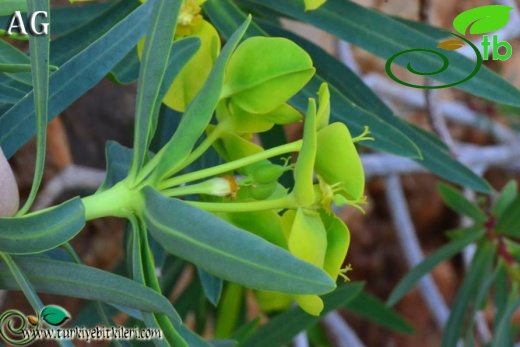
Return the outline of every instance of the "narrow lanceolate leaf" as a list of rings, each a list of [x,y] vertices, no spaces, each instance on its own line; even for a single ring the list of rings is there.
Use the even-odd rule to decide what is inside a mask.
[[[49,87],[49,53],[50,43],[49,18],[37,16],[34,22],[35,26],[40,28],[40,31],[47,30],[47,33],[42,35],[29,35],[29,49],[31,62],[31,66],[33,90],[33,96],[35,107],[37,141],[36,152],[36,161],[32,184],[28,199],[18,213],[21,216],[29,210],[35,198],[42,180],[45,162],[48,113]],[[49,0],[28,0],[27,4],[30,14],[40,10],[48,14],[50,6]]]
[[[471,202],[458,190],[450,186],[443,183],[438,183],[438,189],[445,203],[453,210],[458,213],[469,217],[478,223],[482,223],[486,221],[487,217],[483,211],[475,204]]]
[[[160,179],[167,174],[175,171],[175,167],[187,157],[198,139],[203,133],[212,116],[220,98],[222,89],[224,84],[224,76],[226,67],[232,53],[245,33],[251,19],[247,19],[242,25],[228,41],[224,48],[221,52],[207,80],[201,89],[189,105],[175,134],[159,153],[161,160],[158,166],[155,178]]]
[[[343,64],[319,47],[301,37],[268,23],[261,22],[263,27],[272,35],[286,37],[294,41],[305,49],[311,56],[317,70],[317,74],[329,83],[331,89],[333,121],[343,121],[354,134],[361,131],[363,124],[369,126],[372,135],[377,141],[361,143],[362,145],[403,156],[407,156],[405,150],[412,147],[402,147],[406,144],[398,139],[406,135],[409,142],[415,144],[422,157],[415,160],[419,164],[435,174],[451,182],[482,192],[490,192],[490,186],[484,179],[474,173],[451,156],[446,147],[434,137],[422,129],[413,126],[395,116],[392,110],[355,74]],[[380,119],[379,124],[372,119],[376,117]],[[388,135],[387,131],[392,131],[392,135]],[[348,103],[342,100],[347,99]],[[363,115],[360,111],[365,111]],[[430,30],[439,30],[434,28]]]
[[[353,300],[347,303],[344,307],[350,312],[354,313],[391,331],[403,334],[413,334],[415,329],[405,320],[381,301],[365,292],[363,292]]]
[[[520,196],[517,196],[509,205],[504,211],[499,219],[495,229],[499,233],[504,234],[509,236],[518,237],[520,234],[520,218],[518,217],[520,214]]]
[[[516,334],[516,327],[512,324],[511,320],[513,315],[517,310],[520,306],[520,298],[513,302],[509,302],[508,306],[505,310],[500,318],[493,344],[493,346],[500,347],[507,347],[512,345],[514,337]]]
[[[10,44],[0,39],[0,63],[7,64],[25,64],[30,65],[30,58],[25,54]],[[29,86],[31,86],[31,75],[29,71],[23,73],[7,74],[12,78],[19,82]]]
[[[276,316],[247,338],[240,346],[247,347],[281,346],[288,343],[300,332],[319,322],[321,317],[309,315],[298,307],[294,307]],[[341,286],[333,292],[322,297],[324,302],[324,308],[321,314],[322,317],[328,313],[354,300],[362,291],[364,284],[357,282],[353,282],[346,285]]]
[[[79,198],[75,198],[58,206],[46,210],[28,214],[22,217],[12,218],[0,218],[0,252],[16,254],[26,254],[43,252],[57,247],[73,238],[83,227],[85,223],[85,213],[83,205]]]
[[[515,180],[510,180],[502,190],[499,197],[495,203],[492,208],[492,214],[499,218],[503,216],[504,212],[516,197],[517,195],[518,185]]]
[[[49,81],[49,121],[95,85],[135,46],[144,33],[153,1],[147,1],[88,47],[61,66],[59,70],[52,74]],[[0,145],[9,159],[19,148],[35,134],[36,128],[32,91],[0,117],[0,129],[10,129],[0,134]]]
[[[150,233],[167,251],[191,262],[208,272],[223,279],[238,283],[250,288],[282,292],[294,294],[321,294],[331,291],[335,286],[334,281],[323,271],[309,264],[299,260],[283,249],[269,243],[263,239],[244,230],[239,229],[209,213],[189,205],[179,200],[166,198],[151,188],[145,188],[143,192],[146,201],[145,214],[146,223]]]
[[[160,312],[166,314],[174,320],[177,316],[168,300],[153,290],[124,277],[83,265],[54,260],[41,257],[29,256],[18,256],[12,258],[34,287],[36,291],[51,294],[61,295],[99,301],[115,305],[120,305],[147,312]],[[0,288],[8,290],[19,290],[17,283],[5,263],[1,262],[0,267]]]
[[[146,39],[142,56],[142,62],[140,68],[136,105],[136,114],[134,138],[134,154],[130,174],[135,176],[145,161],[149,145],[153,135],[161,101],[158,98],[164,76],[168,63],[179,11],[181,4],[181,0],[154,0],[154,4],[151,15],[151,19],[145,34]]]
[[[467,230],[464,237],[451,242],[430,255],[408,273],[399,283],[394,289],[387,301],[387,304],[391,306],[398,302],[409,290],[413,288],[422,277],[436,266],[443,261],[448,259],[458,253],[468,245],[476,241],[484,235],[485,231],[482,227],[474,227]]]
[[[351,1],[337,0],[329,0],[317,11],[302,11],[300,5],[301,0],[280,1],[276,0],[248,0],[247,2],[269,7],[286,15],[311,24],[354,44],[386,60],[403,51],[414,49],[428,49],[436,51],[437,41],[401,23],[382,13],[366,8]],[[465,82],[455,87],[460,89],[495,102],[520,107],[520,91],[497,74],[484,66],[475,69],[475,62],[453,51],[441,50],[442,54],[448,59],[449,67],[443,72],[429,77],[436,79],[447,84],[464,80],[475,70],[479,70],[476,74]],[[438,56],[429,52],[414,52],[416,53],[397,58],[394,62],[405,67],[410,63],[416,71],[425,72],[437,71],[442,64],[442,59]],[[370,23],[370,25],[360,25],[360,23]]]
[[[114,141],[108,141],[106,147],[106,157],[107,167],[105,179],[97,191],[100,192],[107,190],[127,177],[132,157],[132,150],[126,147],[125,147]]]
[[[121,21],[140,5],[139,0],[128,0],[126,1],[118,1],[101,4],[93,4],[96,6],[103,5],[102,11],[96,15],[92,14],[89,9],[93,7],[92,5],[78,7],[77,5],[73,5],[77,9],[73,13],[70,8],[67,13],[66,8],[59,7],[51,10],[53,36],[61,34],[55,30],[60,28],[60,18],[67,17],[77,19],[75,23],[78,27],[61,36],[51,41],[50,63],[61,66],[68,61],[106,33],[117,23]],[[87,16],[86,20],[83,16]],[[81,13],[78,13],[78,8]]]
[[[441,347],[455,347],[466,323],[465,317],[469,310],[470,305],[474,302],[478,294],[478,290],[482,282],[486,281],[488,275],[489,277],[495,251],[495,246],[489,242],[484,242],[479,245],[471,263],[470,268],[457,294],[448,320],[446,324]]]
[[[221,297],[223,286],[223,280],[220,278],[212,275],[205,271],[201,269],[197,269],[199,278],[205,294],[208,299],[216,307]]]

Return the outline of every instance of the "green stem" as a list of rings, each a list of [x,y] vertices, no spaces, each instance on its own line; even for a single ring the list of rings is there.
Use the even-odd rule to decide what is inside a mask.
[[[215,141],[219,139],[222,134],[226,131],[226,127],[225,123],[219,123],[214,129],[203,141],[196,149],[192,151],[188,157],[178,166],[174,168],[173,172],[168,172],[165,176],[170,176],[179,171],[187,167],[201,156],[208,150]]]
[[[167,179],[161,182],[158,187],[160,191],[167,188],[174,187],[183,183],[189,182],[225,173],[257,162],[266,159],[286,153],[300,151],[302,144],[302,140],[297,140],[297,141],[269,149],[254,155],[253,155],[220,165],[205,169],[190,173]]]
[[[171,176],[176,173],[188,166],[200,157],[220,136],[224,133],[227,128],[227,124],[224,122],[218,124],[215,128],[198,147],[187,156],[181,163],[177,165],[168,172],[165,176]],[[154,170],[157,166],[164,152],[159,151],[140,171],[135,181],[135,186],[136,186],[143,182],[146,178],[152,174]]]
[[[122,181],[109,189],[100,193],[97,193],[82,199],[82,202],[85,208],[85,217],[87,221],[100,218],[112,216],[114,217],[127,218],[131,212],[137,210],[142,202],[142,198],[138,191],[129,189],[126,181]]]
[[[215,203],[209,202],[185,201],[185,202],[195,207],[211,212],[251,212],[282,209],[294,209],[298,207],[298,205],[294,200],[291,195],[284,196],[286,197],[276,199],[250,202],[230,203]]]

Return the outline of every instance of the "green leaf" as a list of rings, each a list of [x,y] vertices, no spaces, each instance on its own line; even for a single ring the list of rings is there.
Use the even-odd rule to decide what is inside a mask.
[[[518,187],[518,183],[514,180],[510,180],[504,187],[501,192],[499,197],[495,203],[492,208],[492,214],[498,218],[503,216],[504,212],[507,208],[513,201],[517,195]]]
[[[178,317],[168,300],[153,290],[124,277],[87,266],[39,257],[31,256],[17,256],[13,258],[37,292],[61,295],[99,301],[115,305],[120,305],[148,312],[162,312],[173,318]],[[0,288],[8,290],[19,290],[18,284],[6,265],[3,262],[0,266]]]
[[[457,15],[453,21],[453,25],[456,30],[463,35],[467,35],[467,29],[470,28],[468,35],[469,34],[474,34],[476,35],[489,33],[500,29],[506,25],[511,17],[509,13],[513,8],[513,7],[502,5],[489,5],[487,6],[481,6],[467,10]]]
[[[109,7],[100,11],[95,11],[97,16],[92,17],[81,25],[61,36],[51,41],[51,48],[50,61],[54,64],[61,66],[76,55],[89,46],[109,31],[113,26],[126,18],[140,3],[136,0],[127,0],[125,1],[118,1],[111,3]],[[60,15],[63,16],[78,16],[78,13],[71,12]],[[52,17],[52,28],[54,36],[55,18]],[[81,14],[78,20],[81,21]],[[51,16],[54,14],[51,10]]]
[[[518,194],[504,211],[502,215],[499,219],[495,229],[498,233],[510,236],[516,237],[520,235],[520,218],[518,217],[520,214],[520,197]]]
[[[512,345],[517,331],[516,327],[512,324],[511,319],[513,315],[517,310],[520,306],[520,299],[518,299],[518,289],[513,289],[507,299],[507,306],[505,307],[503,312],[499,312],[501,315],[497,317],[499,321],[496,331],[494,335],[493,347],[507,347]]]
[[[163,328],[158,318],[154,315],[150,313],[143,313],[142,316],[144,322],[148,328],[153,329],[157,329],[162,330]],[[173,346],[169,342],[167,332],[164,332],[165,338],[161,339],[154,339],[153,342],[156,347],[168,347]],[[177,345],[180,347],[188,347],[185,341],[179,340]]]
[[[320,321],[321,317],[307,314],[300,307],[293,307],[274,317],[244,341],[240,346],[247,347],[282,346],[288,343],[300,332],[309,328]],[[353,282],[338,287],[335,291],[322,297],[325,305],[321,315],[323,316],[332,311],[340,307],[345,305],[356,298],[362,291],[364,284],[359,282]]]
[[[44,307],[40,314],[40,316],[44,321],[50,325],[55,326],[60,326],[66,321],[71,318],[69,314],[66,310],[59,306],[53,305],[49,305]]]
[[[147,30],[145,34],[146,39],[142,56],[139,75],[135,114],[134,149],[133,158],[130,171],[130,176],[134,177],[145,162],[149,146],[154,134],[161,102],[159,95],[164,76],[167,68],[178,16],[182,1],[160,0],[155,0]],[[180,65],[184,65],[185,59]]]
[[[123,57],[134,47],[144,32],[144,27],[149,17],[152,2],[150,1],[140,6],[129,15],[92,44],[61,66],[59,70],[52,74],[49,81],[49,121],[65,109],[88,90],[98,83],[113,67]],[[0,144],[7,158],[11,157],[19,148],[35,134],[34,106],[31,92],[0,117],[0,128],[10,130],[0,133]],[[0,40],[0,50],[4,41]]]
[[[127,177],[132,157],[132,150],[126,147],[125,147],[114,141],[108,141],[106,145],[106,155],[107,167],[105,179],[99,188],[97,193],[107,190]]]
[[[130,219],[132,230],[128,240],[129,242],[128,258],[133,279],[139,283],[151,288],[161,294],[160,286],[156,274],[156,269],[152,253],[151,252],[148,240],[148,235],[143,221],[135,216],[132,216]],[[176,314],[172,321],[164,313],[149,313],[143,312],[144,321],[149,325],[152,324],[154,328],[156,323],[159,329],[160,328],[164,335],[165,341],[156,341],[157,346],[169,345],[174,346],[188,346],[173,325],[175,323],[182,324],[180,317]]]
[[[488,219],[484,212],[474,203],[469,201],[460,191],[448,185],[443,183],[438,183],[438,189],[445,203],[453,210],[458,213],[469,217],[479,224],[484,223]]]
[[[137,81],[139,76],[140,62],[137,53],[136,49],[129,52],[112,70],[109,74],[109,78],[113,81],[121,85],[126,85]]]
[[[57,247],[70,240],[82,229],[85,224],[85,213],[83,205],[78,197],[60,205],[44,210],[28,214],[21,217],[11,218],[0,218],[0,252],[4,252],[14,254],[26,254],[43,252]]]
[[[500,320],[504,313],[507,308],[508,300],[508,278],[507,269],[505,263],[501,261],[502,262],[498,262],[496,272],[496,277],[494,285],[493,296],[495,309],[494,326],[495,331],[497,331]]]
[[[455,347],[463,330],[464,325],[466,322],[465,316],[469,310],[470,305],[474,302],[478,294],[478,290],[482,282],[486,280],[486,277],[490,271],[495,253],[495,247],[492,243],[486,242],[482,242],[478,247],[471,263],[470,268],[457,294],[446,325],[442,340],[442,347]]]
[[[30,58],[24,53],[3,40],[0,40],[0,63],[9,64],[30,64]],[[5,74],[15,80],[24,84],[28,86],[32,86],[32,81],[30,72],[22,73],[18,72],[14,74],[12,73]]]
[[[9,104],[8,108],[12,107],[12,104],[14,104],[19,101],[22,97],[24,97],[26,93],[23,91],[8,84],[4,82],[0,82],[0,87],[2,91],[2,93],[0,96],[0,103],[4,103]]]
[[[412,334],[415,332],[412,326],[400,316],[388,307],[382,302],[376,298],[364,292],[363,292],[353,300],[344,305],[347,310],[360,316],[394,332],[402,334]]]
[[[207,80],[199,92],[192,101],[184,114],[177,130],[174,135],[170,140],[157,155],[161,159],[156,170],[156,178],[160,180],[164,176],[176,170],[176,166],[184,160],[190,153],[197,140],[203,133],[220,99],[221,92],[224,84],[224,76],[226,67],[232,53],[238,44],[249,24],[250,20],[248,18],[227,42],[216,61],[212,70]]]
[[[218,305],[222,292],[223,284],[223,280],[220,278],[212,275],[202,269],[198,268],[198,275],[202,285],[205,294],[208,299],[214,306]]]
[[[481,226],[468,228],[465,232],[465,236],[459,239],[453,241],[442,247],[430,255],[408,273],[393,290],[386,304],[392,306],[400,300],[425,274],[430,272],[433,268],[443,261],[450,258],[459,252],[471,243],[475,242],[485,234],[485,231]]]
[[[35,312],[39,312],[43,308],[43,304],[37,294],[33,286],[28,279],[26,275],[10,255],[6,253],[0,253],[0,257],[5,261],[0,265],[1,268],[2,264],[6,270],[8,274],[12,276],[13,282],[17,289],[21,290]]]
[[[48,106],[49,92],[49,62],[50,40],[50,33],[45,35],[29,35],[29,50],[31,62],[33,92],[35,108],[36,124],[36,159],[35,170],[29,195],[23,207],[18,211],[17,215],[23,215],[30,209],[35,199],[42,180],[44,171],[47,139]],[[40,10],[48,14],[50,7],[50,0],[27,0],[27,7],[29,12],[33,13]],[[49,26],[47,18],[36,17],[34,24],[38,26],[45,25]]]
[[[256,289],[276,291],[297,294],[322,294],[332,290],[335,285],[331,278],[320,269],[296,259],[286,251],[246,231],[237,228],[204,211],[191,206],[179,200],[166,198],[151,188],[145,188],[143,192],[146,203],[144,216],[150,233],[167,251],[191,262],[213,275]]]
[[[405,50],[421,48],[436,51],[437,41],[401,23],[382,13],[366,8],[351,1],[335,0],[329,0],[317,11],[301,11],[299,7],[300,0],[289,0],[285,1],[271,0],[249,0],[245,2],[271,8],[284,14],[315,26],[354,44],[386,60]],[[466,82],[459,84],[457,88],[492,101],[513,106],[520,106],[520,91],[497,74],[482,65],[477,74]],[[446,83],[463,80],[469,76],[475,66],[475,62],[453,51],[442,51],[449,61],[449,68],[442,73],[431,77]],[[439,69],[442,60],[437,56],[430,53],[416,53],[412,68],[418,71],[433,71]],[[395,62],[406,67],[410,61],[406,59],[397,59]],[[370,25],[360,25],[360,23],[370,23]]]

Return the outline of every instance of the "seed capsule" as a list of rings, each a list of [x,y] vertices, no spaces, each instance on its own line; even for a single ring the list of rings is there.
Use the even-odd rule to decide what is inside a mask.
[[[256,168],[252,175],[253,181],[259,184],[266,184],[274,182],[278,180],[282,176],[284,169],[282,166],[273,164],[267,162]]]

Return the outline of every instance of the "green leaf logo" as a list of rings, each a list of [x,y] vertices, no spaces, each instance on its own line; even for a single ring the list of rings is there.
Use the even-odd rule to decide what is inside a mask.
[[[458,15],[453,21],[453,25],[456,30],[463,35],[465,35],[468,28],[470,27],[469,34],[483,34],[498,30],[505,26],[509,20],[509,13],[513,8],[513,7],[502,5],[489,5],[475,8],[465,11]]]
[[[58,306],[53,305],[49,305],[42,310],[40,315],[43,320],[48,324],[54,326],[59,326],[63,324],[67,320],[71,318],[68,312],[64,309]]]

